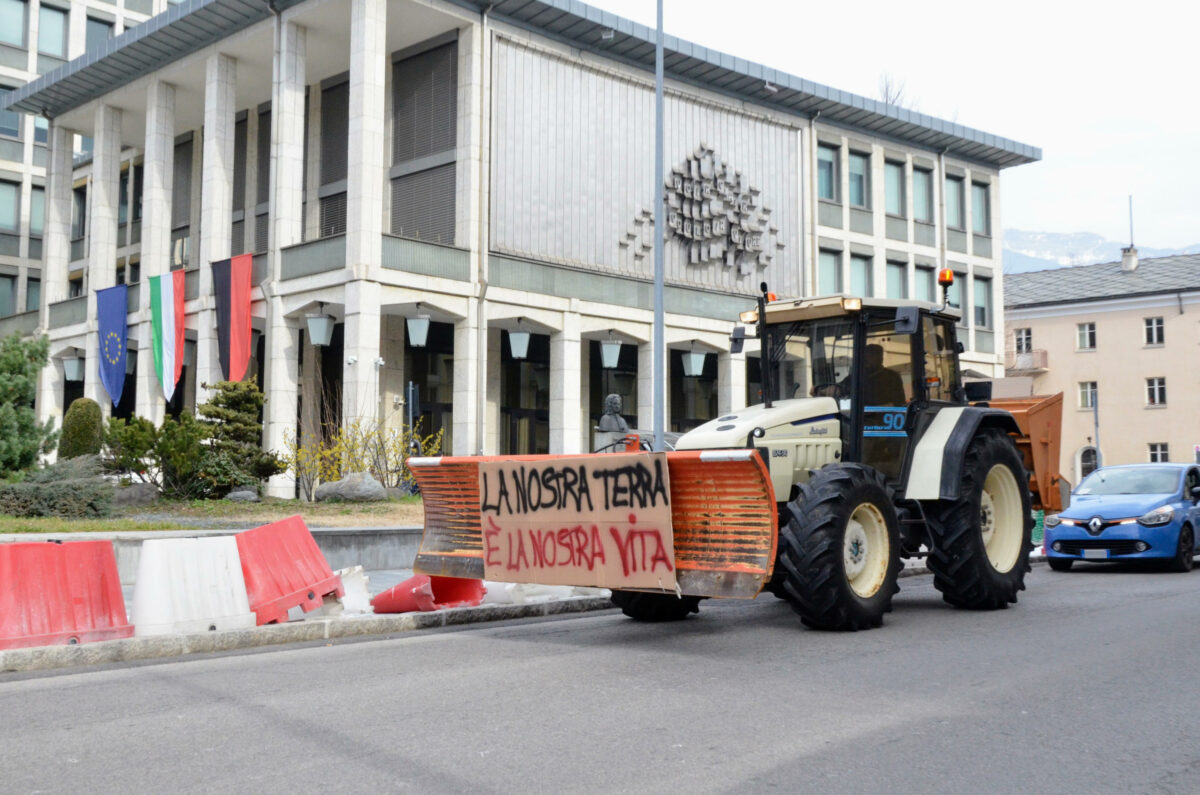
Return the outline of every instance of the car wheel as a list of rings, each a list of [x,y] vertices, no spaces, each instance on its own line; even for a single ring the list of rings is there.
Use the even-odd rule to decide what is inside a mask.
[[[1047,557],[1047,561],[1050,568],[1055,571],[1069,571],[1072,567],[1074,561],[1071,559]]]
[[[1177,572],[1188,572],[1192,570],[1194,564],[1195,546],[1193,529],[1188,525],[1184,525],[1180,530],[1176,553],[1170,564],[1170,570]]]

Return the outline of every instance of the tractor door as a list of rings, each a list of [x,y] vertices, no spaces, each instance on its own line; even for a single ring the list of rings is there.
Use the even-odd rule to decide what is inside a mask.
[[[917,334],[896,334],[894,320],[872,318],[867,327],[861,359],[862,412],[861,417],[862,436],[861,461],[881,471],[891,480],[900,478],[909,444],[908,408],[919,391],[914,384],[917,369],[914,364],[917,353]]]

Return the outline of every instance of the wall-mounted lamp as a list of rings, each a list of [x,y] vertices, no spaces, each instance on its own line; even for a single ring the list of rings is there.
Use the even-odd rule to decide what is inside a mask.
[[[695,352],[694,349],[683,353],[682,358],[683,372],[685,376],[693,377],[702,376],[707,356],[706,352]]]
[[[508,332],[510,351],[511,357],[515,360],[523,360],[527,358],[530,336],[530,332],[521,329],[521,318],[518,318],[517,325],[517,330]]]
[[[383,356],[375,357],[374,364],[377,368],[381,368],[385,365],[385,361]]]
[[[316,314],[308,315],[306,319],[308,332],[311,344],[315,346],[326,346],[330,344],[332,338],[334,323],[334,318],[324,314],[323,303],[319,303]]]
[[[85,359],[74,354],[62,357],[62,362],[64,374],[64,379],[69,382],[78,382],[84,380],[84,371]]]
[[[137,351],[135,350],[127,349],[126,354],[125,371],[126,375],[131,375],[136,372],[137,358]]]
[[[611,330],[610,330],[608,339],[601,341],[600,345],[601,349],[601,360],[603,369],[613,369],[617,367],[619,360],[622,344],[620,340],[613,339]]]
[[[346,364],[350,366],[354,366],[358,360],[358,356],[352,355],[347,357]]]
[[[426,346],[428,334],[430,326],[430,316],[426,313],[421,312],[420,302],[416,303],[416,315],[413,317],[406,318],[406,323],[409,345],[414,348],[422,348]]]
[[[763,89],[769,93],[778,93],[779,89],[778,86],[774,85],[769,81],[764,81]]]
[[[615,36],[615,30],[611,28],[607,28],[601,31],[601,39],[606,41],[613,40]]]
[[[251,329],[251,351],[252,355],[257,356],[257,354],[259,343],[263,335],[263,332],[257,329]]]

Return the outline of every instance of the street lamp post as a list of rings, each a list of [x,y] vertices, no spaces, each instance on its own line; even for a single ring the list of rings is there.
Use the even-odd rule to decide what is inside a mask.
[[[653,398],[654,451],[664,451],[665,402],[664,321],[663,292],[664,275],[663,250],[664,243],[663,148],[663,0],[657,0],[657,19],[655,69],[655,162],[654,179],[655,185],[654,204],[654,286],[653,365],[654,369]]]

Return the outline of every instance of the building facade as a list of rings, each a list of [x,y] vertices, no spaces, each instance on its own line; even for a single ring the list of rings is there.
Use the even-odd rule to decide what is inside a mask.
[[[152,418],[192,408],[218,376],[210,263],[243,252],[254,253],[254,359],[267,395],[264,442],[275,450],[307,423],[359,417],[395,424],[417,409],[425,431],[443,431],[449,453],[587,451],[607,393],[621,394],[631,426],[652,425],[654,180],[665,182],[667,429],[680,432],[757,399],[757,352],[732,353],[728,333],[764,281],[782,297],[840,291],[934,299],[934,269],[943,264],[959,272],[951,300],[962,307],[966,366],[993,376],[1003,368],[995,341],[1002,329],[999,171],[1040,158],[1038,149],[831,89],[667,37],[664,175],[654,174],[654,31],[568,0],[281,0],[271,6],[234,0],[186,0],[96,59],[91,55],[12,94],[13,110],[44,109],[51,120],[43,300],[38,323],[52,339],[52,358],[38,399],[41,417],[56,417],[76,390],[106,404],[96,371],[95,290],[123,281],[131,285],[129,399],[113,410]],[[148,276],[185,269],[187,334],[183,386],[172,406],[164,405],[150,366]],[[72,135],[92,136],[92,155],[83,163],[66,156]],[[83,381],[67,381],[62,362],[84,360]],[[72,204],[87,207],[82,237],[72,225]],[[602,360],[603,343],[622,342],[616,361]],[[323,318],[334,321],[331,337],[313,337]],[[290,495],[291,483],[280,477],[271,490]]]
[[[1064,393],[1060,472],[1075,484],[1099,464],[1107,465],[1162,461],[1193,461],[1200,455],[1200,379],[1194,366],[1200,319],[1200,255],[1185,255],[1141,260],[1132,249],[1121,262],[1009,275],[1006,279],[1007,315],[1006,374],[1032,377],[1034,394]]]

